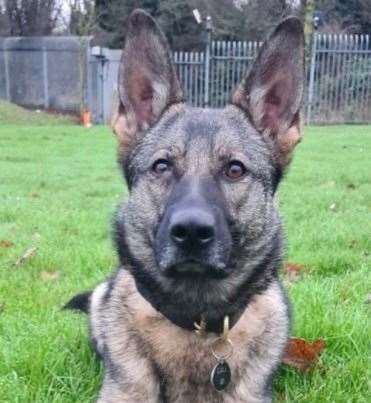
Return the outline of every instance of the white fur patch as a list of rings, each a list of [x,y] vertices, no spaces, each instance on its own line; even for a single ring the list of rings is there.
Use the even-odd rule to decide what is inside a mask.
[[[109,283],[105,282],[100,284],[95,288],[91,297],[90,313],[91,335],[95,341],[97,350],[102,354],[103,346],[103,342],[101,334],[104,329],[102,329],[102,323],[104,323],[102,320],[101,315],[102,301],[107,291]]]

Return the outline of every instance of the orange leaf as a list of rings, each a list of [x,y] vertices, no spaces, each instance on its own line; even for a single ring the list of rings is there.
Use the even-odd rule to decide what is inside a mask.
[[[319,356],[322,352],[325,347],[325,343],[323,339],[318,339],[312,342],[307,341],[301,338],[290,338],[287,344],[282,360],[283,363],[289,366],[297,369],[302,372],[306,370],[312,366],[317,362]]]
[[[287,273],[295,272],[298,273],[304,269],[304,265],[300,264],[293,263],[287,262],[285,262],[284,265],[284,272]]]
[[[1,240],[0,243],[0,247],[3,248],[9,248],[13,246],[14,244],[14,243],[8,240]]]
[[[300,264],[285,262],[283,267],[283,271],[287,280],[290,282],[297,281],[300,277],[301,273],[304,269],[304,265]]]

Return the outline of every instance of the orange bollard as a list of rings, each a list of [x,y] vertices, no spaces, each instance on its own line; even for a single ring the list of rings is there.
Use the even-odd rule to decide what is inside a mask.
[[[90,128],[92,126],[91,121],[91,112],[89,111],[83,111],[81,114],[81,121],[82,125],[86,128]]]

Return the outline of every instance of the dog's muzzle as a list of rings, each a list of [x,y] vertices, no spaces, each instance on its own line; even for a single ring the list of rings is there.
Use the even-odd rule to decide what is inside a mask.
[[[189,207],[189,208],[178,210],[173,213],[170,218],[169,229],[169,236],[174,244],[181,249],[187,254],[198,254],[209,247],[209,245],[213,243],[215,238],[216,226],[215,220],[212,214],[204,209],[195,207]]]
[[[180,197],[173,197],[167,207],[160,224],[156,238],[156,254],[158,265],[167,275],[186,274],[220,275],[226,271],[231,247],[231,235],[222,209],[215,200],[209,201],[196,189],[189,190],[189,183],[188,188],[176,193]]]

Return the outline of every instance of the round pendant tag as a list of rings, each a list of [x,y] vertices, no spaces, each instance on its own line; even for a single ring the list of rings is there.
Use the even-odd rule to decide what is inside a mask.
[[[229,366],[227,362],[225,361],[221,361],[214,367],[211,373],[210,378],[211,383],[217,391],[223,391],[228,385],[231,379],[231,371]]]

